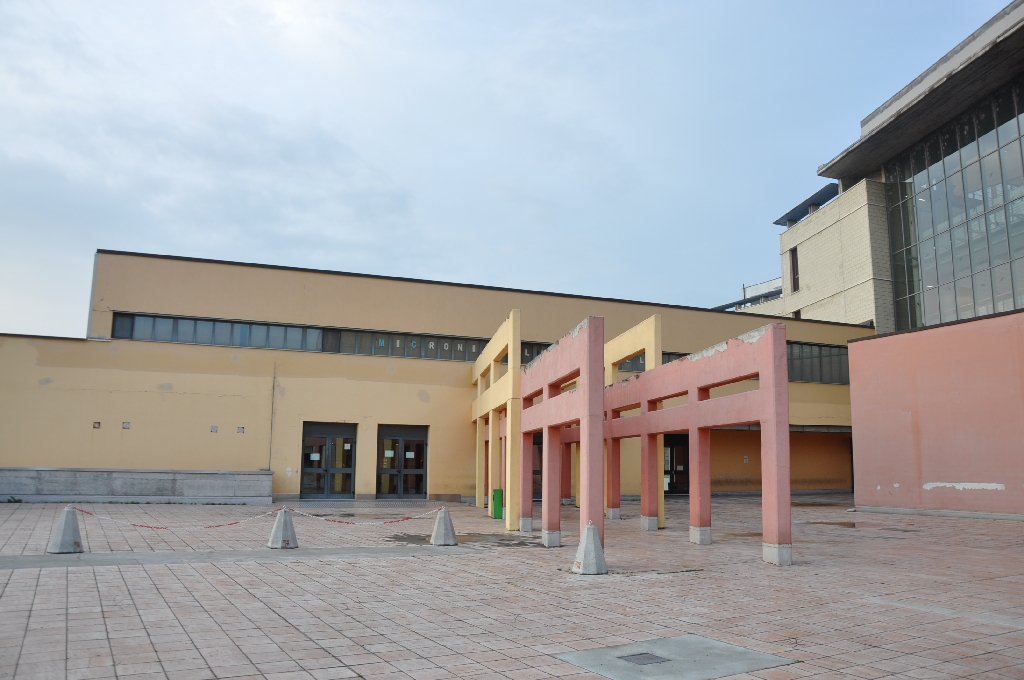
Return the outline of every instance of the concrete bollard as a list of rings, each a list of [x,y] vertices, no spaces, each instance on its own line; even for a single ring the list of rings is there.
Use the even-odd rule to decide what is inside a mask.
[[[293,549],[298,547],[291,511],[287,508],[282,508],[278,513],[267,546],[273,549]]]
[[[62,554],[67,553],[80,553],[84,552],[82,541],[77,518],[77,514],[73,507],[69,505],[63,511],[60,517],[47,549],[48,553]]]
[[[596,575],[607,574],[607,568],[599,535],[596,527],[591,523],[584,528],[572,570],[575,573],[583,575]]]
[[[454,546],[458,545],[452,520],[449,512],[446,508],[442,507],[437,516],[430,541],[431,545],[440,546]]]

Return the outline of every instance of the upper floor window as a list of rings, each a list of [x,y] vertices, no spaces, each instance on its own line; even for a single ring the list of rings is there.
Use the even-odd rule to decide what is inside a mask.
[[[795,292],[799,291],[800,287],[799,271],[798,252],[796,246],[789,251],[790,258],[791,280],[791,290]]]

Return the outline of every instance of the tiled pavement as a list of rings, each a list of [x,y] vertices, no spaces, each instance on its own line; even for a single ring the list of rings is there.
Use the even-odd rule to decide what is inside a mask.
[[[714,545],[689,545],[686,499],[667,501],[668,530],[640,532],[637,504],[623,506],[624,519],[607,525],[608,577],[576,577],[568,572],[578,536],[577,511],[563,508],[563,549],[540,549],[535,535],[525,541],[472,507],[452,508],[457,532],[470,535],[471,554],[437,554],[133,565],[0,569],[0,677],[37,678],[394,678],[505,677],[526,680],[556,676],[598,678],[552,656],[562,652],[691,633],[800,661],[753,675],[767,679],[852,677],[973,678],[1024,678],[1024,522],[848,513],[849,496],[795,497],[793,567],[779,568],[760,562],[759,502],[748,497],[714,499]],[[266,543],[271,517],[217,530],[147,530],[82,515],[82,535],[91,551],[252,550]],[[399,524],[350,526],[296,516],[299,544],[312,547],[409,545],[429,533],[433,516]],[[0,557],[42,554],[60,505],[0,504]],[[84,509],[139,523],[180,527],[233,521],[265,511],[254,507],[103,505]],[[424,509],[347,507],[306,510],[357,521],[401,517]]]

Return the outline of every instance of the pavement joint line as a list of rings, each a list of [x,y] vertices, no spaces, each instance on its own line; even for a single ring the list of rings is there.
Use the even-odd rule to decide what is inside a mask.
[[[1002,625],[1018,630],[1024,629],[1024,617],[1017,618],[962,610],[918,603],[907,602],[878,596],[865,598],[869,602],[883,604],[938,614],[967,618],[987,623]]]
[[[267,561],[277,561],[370,558],[390,558],[459,555],[477,555],[486,553],[478,549],[464,547],[402,546],[374,546],[370,547],[336,547],[318,548],[230,550],[174,551],[90,553],[0,556],[0,570],[77,567],[174,564]]]

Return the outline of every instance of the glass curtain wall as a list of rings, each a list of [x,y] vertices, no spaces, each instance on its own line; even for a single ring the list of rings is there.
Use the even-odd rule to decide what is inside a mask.
[[[897,330],[904,330],[1024,308],[1024,177],[1020,133],[1024,126],[1024,78],[987,98],[884,166]]]

